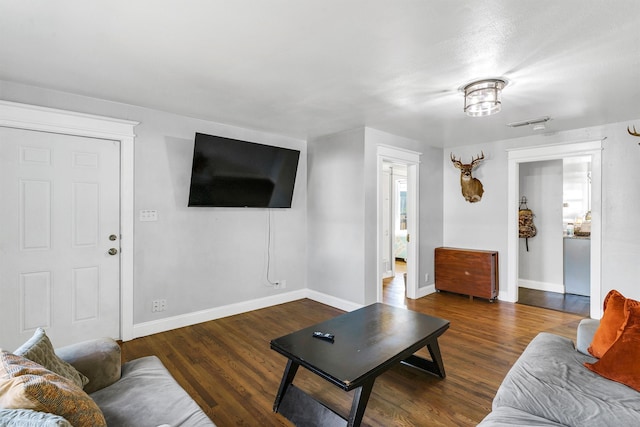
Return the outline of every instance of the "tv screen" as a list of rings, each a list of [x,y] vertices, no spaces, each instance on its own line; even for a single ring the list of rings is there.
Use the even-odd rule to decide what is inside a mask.
[[[188,206],[217,207],[291,208],[293,192],[300,152],[295,150],[243,141],[200,133],[196,132]]]

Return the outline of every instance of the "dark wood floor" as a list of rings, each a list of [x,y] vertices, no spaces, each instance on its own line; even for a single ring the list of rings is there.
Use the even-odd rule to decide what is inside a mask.
[[[552,292],[548,292],[519,287],[519,292],[518,303],[528,305],[546,308],[580,315],[586,317],[590,316],[590,297],[570,294],[563,294]]]
[[[364,426],[474,426],[490,411],[492,399],[504,376],[532,338],[541,331],[552,332],[575,340],[575,329],[582,316],[518,304],[486,301],[443,292],[430,295],[420,299],[403,301],[409,309],[444,318],[451,322],[450,328],[439,340],[447,374],[445,380],[404,366],[395,367],[377,378],[363,421]],[[285,418],[272,412],[273,401],[287,360],[269,348],[269,340],[341,314],[340,310],[306,299],[288,303],[133,340],[122,344],[124,361],[153,354],[160,358],[178,381],[218,426],[291,426]],[[344,415],[349,412],[353,392],[346,393],[302,368],[293,383]],[[389,294],[388,303],[398,305],[398,299]],[[385,286],[385,294],[392,289]]]

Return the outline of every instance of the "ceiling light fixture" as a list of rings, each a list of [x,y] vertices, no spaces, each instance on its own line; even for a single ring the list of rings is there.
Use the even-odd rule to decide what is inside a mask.
[[[486,116],[498,113],[501,109],[501,96],[502,90],[507,86],[508,82],[505,78],[492,78],[475,81],[467,84],[459,89],[464,92],[464,97],[465,101],[464,108],[465,113],[469,116],[474,117]]]

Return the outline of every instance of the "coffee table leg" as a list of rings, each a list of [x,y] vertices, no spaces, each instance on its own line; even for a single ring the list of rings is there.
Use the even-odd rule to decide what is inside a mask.
[[[347,427],[355,427],[360,426],[375,380],[375,377],[365,383],[360,387],[354,390],[355,392],[351,410],[349,417]]]
[[[436,372],[441,378],[445,378],[446,375],[442,358],[438,343],[437,338],[432,340],[432,342],[427,344],[427,348],[429,351],[431,358],[434,363]]]
[[[446,375],[437,339],[437,337],[426,345],[431,357],[431,361],[415,355],[411,355],[402,362],[406,364],[435,374],[444,379]]]
[[[288,387],[292,382],[298,370],[299,364],[289,359],[282,378],[276,397],[273,408],[273,412],[278,412],[279,406],[286,392]]]

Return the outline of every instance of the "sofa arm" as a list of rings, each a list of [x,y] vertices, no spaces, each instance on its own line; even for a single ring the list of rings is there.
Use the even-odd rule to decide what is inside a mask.
[[[59,348],[54,351],[59,357],[72,365],[79,371],[88,377],[90,382],[83,388],[88,394],[108,386],[118,381],[121,376],[121,350],[117,342],[110,338],[102,338],[82,342]]]
[[[586,355],[592,356],[588,351],[588,347],[590,346],[597,328],[599,327],[600,321],[599,319],[591,319],[590,318],[581,320],[578,326],[577,331],[577,343],[576,347],[578,351]]]

